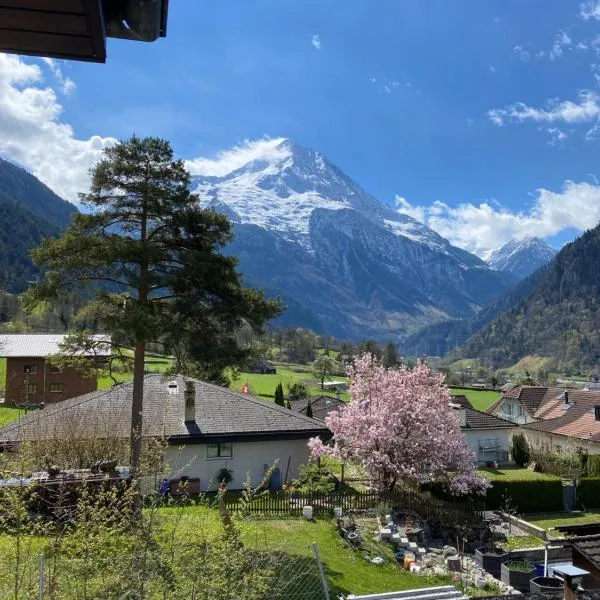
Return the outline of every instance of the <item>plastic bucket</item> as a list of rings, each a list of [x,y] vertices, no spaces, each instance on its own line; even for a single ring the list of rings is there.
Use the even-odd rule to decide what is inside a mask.
[[[304,506],[303,509],[303,517],[308,520],[312,520],[313,516],[313,507],[311,506]]]

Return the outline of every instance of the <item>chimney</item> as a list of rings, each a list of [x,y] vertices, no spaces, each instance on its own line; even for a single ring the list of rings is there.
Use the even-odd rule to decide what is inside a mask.
[[[564,394],[564,399],[565,405],[568,405],[569,403],[569,396],[568,391],[565,391]]]
[[[185,381],[185,390],[184,394],[185,400],[185,423],[191,423],[195,422],[196,404],[195,400],[196,400],[195,386],[193,381]]]

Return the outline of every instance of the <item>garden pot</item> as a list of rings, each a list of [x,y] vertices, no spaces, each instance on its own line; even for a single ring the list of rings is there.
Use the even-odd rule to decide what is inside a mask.
[[[499,580],[501,573],[501,564],[510,559],[510,554],[502,551],[492,551],[487,548],[477,548],[475,554],[477,564],[483,569]]]
[[[501,581],[505,584],[510,586],[522,592],[529,592],[530,588],[530,581],[536,577],[536,570],[532,565],[524,561],[506,561],[501,564]]]
[[[551,577],[544,577],[538,576],[531,579],[529,589],[531,593],[551,594],[559,591],[563,589],[563,582],[557,578]]]

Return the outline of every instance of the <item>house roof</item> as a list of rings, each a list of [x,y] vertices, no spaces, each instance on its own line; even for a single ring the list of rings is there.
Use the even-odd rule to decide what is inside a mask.
[[[306,413],[308,402],[310,401],[313,413],[313,417],[322,420],[324,420],[327,414],[333,410],[337,410],[337,408],[345,403],[338,399],[327,395],[318,395],[320,396],[311,397],[291,402],[292,410],[305,415]]]
[[[600,391],[566,389],[568,403],[565,399],[565,388],[540,388],[544,393],[542,401],[533,415],[538,421],[523,425],[529,429],[568,436],[580,439],[600,442],[600,421],[595,420],[595,406],[600,404]]]
[[[6,334],[0,336],[0,357],[12,358],[21,357],[46,357],[61,352],[59,345],[67,336],[67,334]],[[100,334],[91,336],[91,337],[99,341],[105,341],[108,343],[98,346],[95,352],[84,353],[84,355],[107,356],[111,354],[110,340],[110,336]]]
[[[161,374],[145,376],[143,417],[145,437],[164,437],[172,443],[201,442],[219,438],[247,438],[252,439],[277,436],[291,438],[306,438],[317,435],[327,435],[328,431],[323,423],[261,399],[237,393],[228,389],[179,375],[167,381]],[[94,392],[54,404],[28,414],[19,421],[0,428],[0,445],[26,440],[62,438],[75,435],[81,437],[129,438],[130,432],[133,383],[129,382],[115,386],[109,390]],[[195,423],[184,423],[184,393],[186,380],[193,381],[195,388]],[[172,383],[177,383],[177,390],[169,389]]]
[[[505,399],[519,400],[530,415],[533,417],[543,400],[546,392],[549,388],[534,386],[520,386],[504,392],[501,398],[488,407],[486,412],[493,414]]]
[[[579,552],[597,568],[600,569],[600,535],[592,535],[590,536],[583,536],[574,539],[571,546]]]
[[[453,404],[457,404],[464,408],[473,408],[472,404],[470,402],[466,396],[461,394],[457,394],[459,395],[452,395],[451,397],[451,401]]]
[[[466,429],[506,429],[515,427],[514,423],[508,421],[487,413],[475,410],[475,409],[466,407]]]

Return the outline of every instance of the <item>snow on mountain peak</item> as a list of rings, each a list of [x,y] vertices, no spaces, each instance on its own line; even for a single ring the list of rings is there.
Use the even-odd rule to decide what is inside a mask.
[[[460,252],[435,232],[411,217],[397,213],[393,208],[380,202],[370,195],[319,152],[306,148],[286,137],[245,143],[231,150],[223,152],[215,159],[197,159],[187,164],[193,176],[193,187],[203,205],[226,213],[233,222],[255,225],[268,230],[277,232],[289,241],[294,241],[311,251],[310,230],[311,216],[316,209],[334,211],[351,208],[367,220],[397,235],[428,246],[444,253]]]
[[[540,267],[549,262],[556,255],[556,250],[550,246],[542,239],[535,237],[527,237],[522,239],[517,239],[509,241],[508,243],[492,252],[487,262],[492,269],[502,271],[507,271],[515,275],[520,278],[524,278]]]

